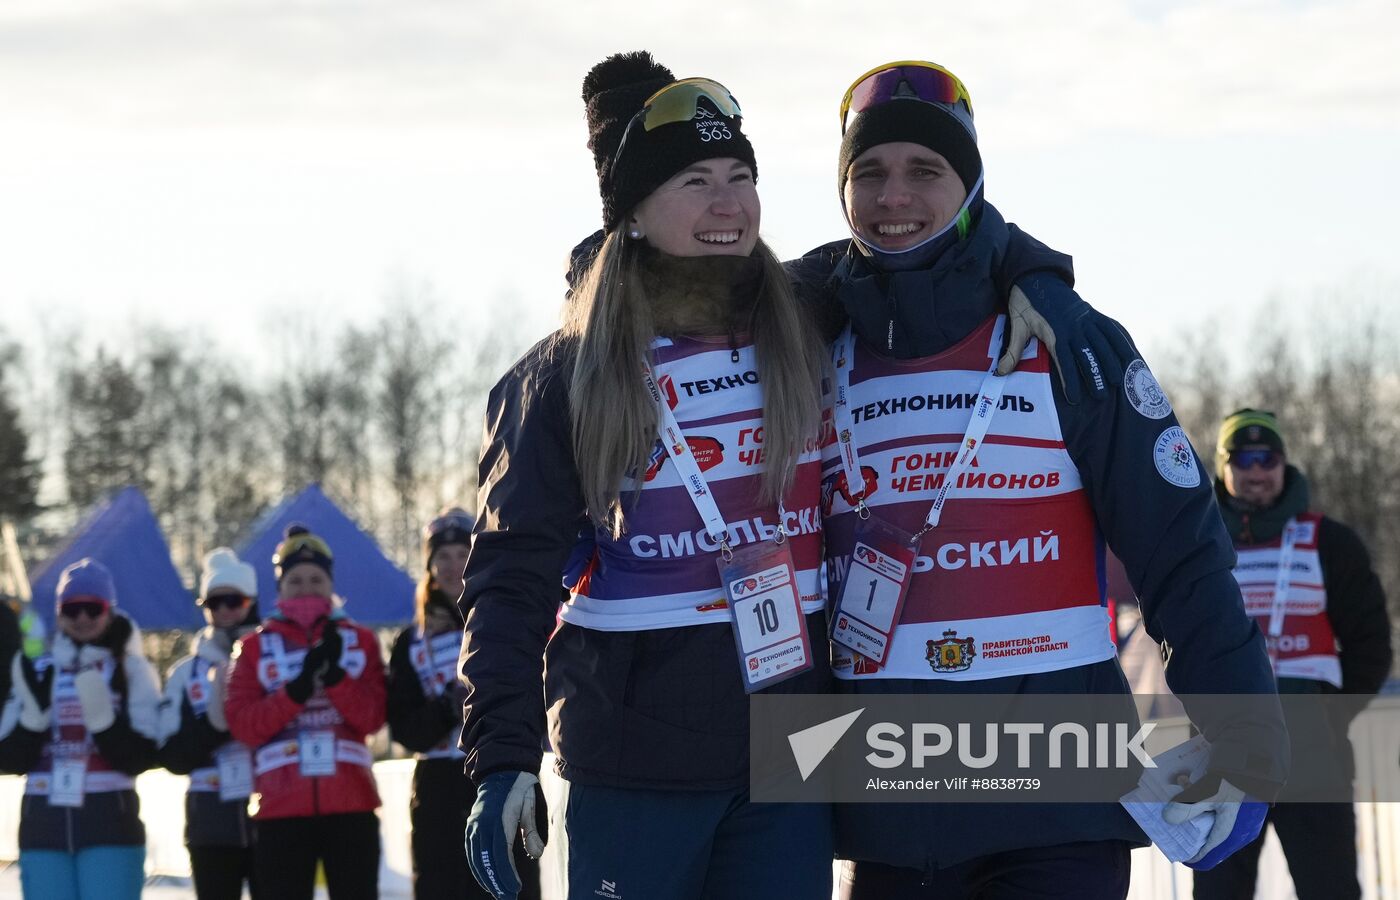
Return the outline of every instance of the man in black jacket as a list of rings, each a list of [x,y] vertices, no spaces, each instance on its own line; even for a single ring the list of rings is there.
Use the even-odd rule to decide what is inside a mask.
[[[1283,798],[1313,802],[1279,803],[1270,813],[1300,899],[1360,897],[1352,803],[1335,801],[1350,795],[1353,769],[1347,726],[1383,684],[1391,665],[1390,627],[1384,594],[1363,542],[1351,528],[1309,509],[1308,483],[1301,471],[1287,463],[1282,432],[1273,413],[1245,408],[1224,419],[1217,441],[1216,490],[1223,516],[1240,558],[1234,573],[1242,588],[1248,612],[1265,632],[1281,694],[1345,694],[1325,706],[1287,706],[1294,770]],[[1263,836],[1212,871],[1196,873],[1196,898],[1252,898]],[[1280,569],[1290,573],[1284,592],[1279,591]]]

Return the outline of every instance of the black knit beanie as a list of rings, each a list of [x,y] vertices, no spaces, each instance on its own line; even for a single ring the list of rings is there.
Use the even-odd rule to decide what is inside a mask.
[[[333,576],[333,557],[328,545],[301,523],[290,523],[284,531],[284,539],[277,547],[273,556],[274,574],[279,583],[287,572],[295,566],[302,563],[310,563],[319,567],[329,576]]]
[[[880,144],[895,142],[910,142],[927,147],[946,158],[970,195],[982,171],[982,165],[971,112],[961,101],[950,106],[913,99],[896,98],[860,113],[852,120],[843,136],[838,163],[838,191],[843,193],[850,165],[865,151]]]
[[[423,535],[423,552],[425,569],[430,570],[434,553],[441,547],[448,544],[459,544],[470,548],[474,523],[472,517],[464,510],[459,507],[444,508],[425,528]]]
[[[604,230],[612,233],[638,204],[680,170],[703,159],[729,157],[740,159],[757,172],[753,148],[740,129],[740,117],[728,117],[703,99],[693,121],[664,124],[648,132],[641,121],[632,122],[653,94],[676,80],[670,70],[656,62],[647,51],[611,55],[586,74],[582,89],[589,129],[589,149],[593,152],[603,206]],[[616,154],[626,135],[626,144],[620,157]]]

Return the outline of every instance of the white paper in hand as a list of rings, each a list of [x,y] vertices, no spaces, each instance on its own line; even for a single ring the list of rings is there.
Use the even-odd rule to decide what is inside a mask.
[[[1214,821],[1213,812],[1198,816],[1179,825],[1167,824],[1162,814],[1166,804],[1189,784],[1204,776],[1209,758],[1209,743],[1200,735],[1153,757],[1157,769],[1145,769],[1138,787],[1121,797],[1119,801],[1163,854],[1172,862],[1182,862],[1195,856],[1203,846]]]

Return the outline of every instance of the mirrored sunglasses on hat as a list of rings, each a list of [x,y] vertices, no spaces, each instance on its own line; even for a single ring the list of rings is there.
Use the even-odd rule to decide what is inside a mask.
[[[110,604],[100,599],[92,598],[66,600],[60,604],[58,611],[60,616],[71,619],[76,619],[80,616],[95,620],[110,609]]]
[[[1277,468],[1283,461],[1282,455],[1271,449],[1248,449],[1232,451],[1228,454],[1228,461],[1231,466],[1241,470],[1247,470],[1256,466],[1266,471],[1270,471]]]
[[[960,79],[944,67],[927,61],[907,60],[889,63],[870,70],[856,79],[844,94],[840,109],[841,129],[844,136],[847,126],[848,117],[851,113],[859,114],[875,106],[897,99],[913,99],[931,103],[950,105],[962,100],[971,113],[972,105],[970,95]]]
[[[333,557],[328,546],[321,538],[309,533],[295,535],[286,539],[278,548],[273,558],[274,565],[286,567],[287,563],[311,558],[318,555],[328,559]]]
[[[609,181],[613,176],[629,138],[640,120],[645,131],[649,132],[663,125],[687,122],[695,118],[702,97],[708,100],[719,113],[729,118],[742,118],[741,108],[737,100],[727,88],[715,81],[704,78],[686,78],[667,85],[651,95],[629,122],[609,167]]]

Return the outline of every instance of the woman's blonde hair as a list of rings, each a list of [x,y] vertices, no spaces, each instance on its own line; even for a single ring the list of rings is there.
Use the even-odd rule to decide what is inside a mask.
[[[656,333],[640,270],[638,245],[615,231],[607,235],[566,312],[564,334],[577,339],[577,353],[570,384],[573,443],[583,495],[593,522],[617,536],[625,531],[622,489],[625,477],[635,474],[638,491],[658,436],[658,410],[642,378],[643,363],[653,364],[651,345]],[[813,446],[821,426],[820,387],[825,355],[814,326],[800,308],[781,264],[761,239],[753,252],[762,261],[762,277],[750,325],[763,392],[764,460],[761,499],[776,503],[792,486],[799,456]]]

